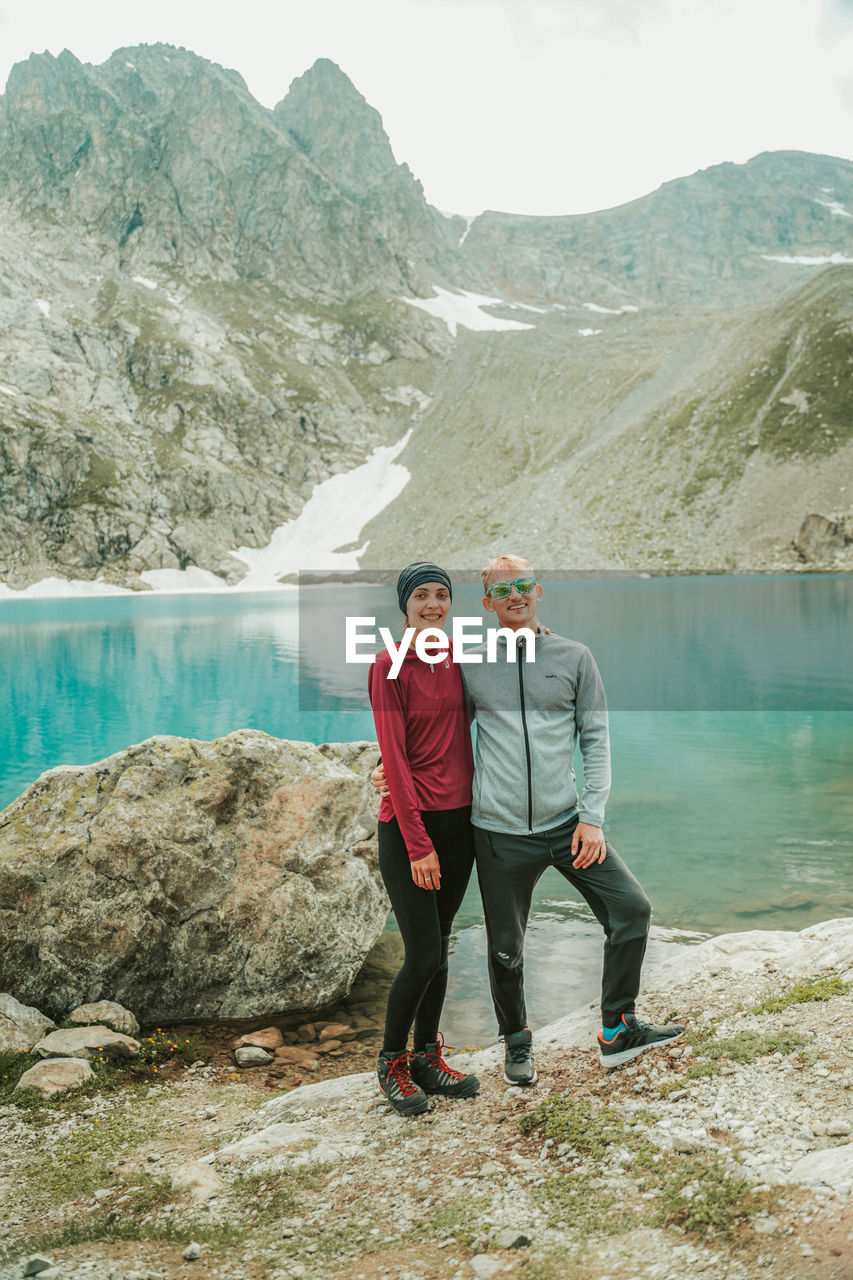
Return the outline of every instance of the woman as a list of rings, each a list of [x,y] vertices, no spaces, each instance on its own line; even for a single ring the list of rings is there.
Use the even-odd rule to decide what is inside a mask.
[[[380,1087],[397,1113],[410,1116],[428,1110],[427,1093],[470,1098],[480,1089],[476,1078],[451,1069],[442,1057],[443,1038],[438,1028],[446,989],[449,941],[453,919],[467,887],[474,856],[470,812],[473,763],[469,723],[460,671],[445,651],[432,662],[422,662],[411,642],[396,679],[389,679],[391,656],[384,650],[369,668],[368,688],[388,789],[379,813],[379,865],[405,947],[404,963],[389,992],[384,1041],[377,1066]],[[435,564],[416,562],[402,571],[397,582],[397,599],[408,629],[444,628],[453,595],[449,576]],[[414,1053],[407,1050],[409,1033],[414,1023]]]

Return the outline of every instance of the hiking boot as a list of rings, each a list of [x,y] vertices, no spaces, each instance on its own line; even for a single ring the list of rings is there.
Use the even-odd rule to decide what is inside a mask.
[[[525,1028],[519,1031],[505,1035],[505,1057],[504,1074],[506,1082],[511,1085],[533,1085],[538,1078],[532,1055],[532,1032]]]
[[[474,1096],[479,1090],[479,1080],[474,1076],[460,1072],[449,1066],[443,1058],[444,1039],[440,1032],[435,1042],[427,1043],[423,1052],[414,1055],[411,1064],[411,1077],[425,1093],[457,1098],[466,1098]]]
[[[428,1101],[424,1092],[412,1079],[410,1065],[415,1055],[404,1052],[380,1053],[377,1062],[377,1071],[379,1086],[394,1110],[402,1115],[407,1116],[420,1114],[428,1110]]]
[[[633,1013],[622,1015],[621,1024],[615,1036],[610,1040],[605,1039],[602,1030],[598,1037],[599,1056],[601,1064],[608,1069],[622,1064],[636,1057],[647,1049],[667,1044],[683,1033],[685,1027],[678,1025],[659,1027],[639,1021]]]

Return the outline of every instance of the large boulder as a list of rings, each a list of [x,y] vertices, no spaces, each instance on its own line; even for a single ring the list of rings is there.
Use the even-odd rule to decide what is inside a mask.
[[[384,925],[388,905],[377,867],[375,793],[368,778],[378,756],[373,743],[315,745],[281,740],[256,730],[239,730],[211,743],[160,735],[89,766],[60,766],[45,773],[0,815],[0,986],[60,1019],[78,1004],[108,997],[134,1009],[143,1023],[199,1018],[248,1017],[322,1007],[344,996]]]
[[[130,1059],[138,1056],[140,1044],[132,1038],[105,1026],[95,1025],[52,1031],[34,1046],[34,1050],[43,1058],[75,1058],[92,1059],[97,1054],[119,1059]]]
[[[94,1071],[87,1061],[78,1057],[73,1058],[51,1058],[36,1064],[23,1073],[14,1089],[19,1090],[30,1088],[36,1089],[47,1097],[73,1088],[95,1077]]]
[[[67,1020],[79,1025],[104,1024],[113,1030],[134,1037],[140,1030],[139,1024],[133,1013],[117,1003],[107,1000],[101,1000],[96,1002],[82,1005],[70,1012]]]
[[[0,1051],[26,1052],[49,1031],[55,1028],[55,1023],[36,1008],[22,1004],[8,993],[0,993]]]

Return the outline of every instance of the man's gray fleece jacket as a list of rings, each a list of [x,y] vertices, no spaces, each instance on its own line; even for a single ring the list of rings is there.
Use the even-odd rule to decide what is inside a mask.
[[[471,822],[489,831],[523,834],[545,831],[579,814],[580,820],[601,827],[611,779],[607,705],[602,681],[593,657],[584,645],[557,635],[538,633],[535,638],[535,662],[526,662],[522,642],[514,663],[508,661],[506,637],[498,635],[497,662],[485,662],[486,645],[468,651],[483,654],[483,663],[461,665],[477,728],[476,761],[473,788]],[[583,758],[584,786],[579,805],[573,761],[577,741]]]

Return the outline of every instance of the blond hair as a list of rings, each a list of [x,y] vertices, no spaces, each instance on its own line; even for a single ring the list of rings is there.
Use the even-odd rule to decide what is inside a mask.
[[[533,567],[525,558],[512,554],[497,557],[490,561],[483,569],[481,573],[484,590],[488,589],[492,579],[500,580],[506,574],[517,570],[526,572],[533,576]]]

